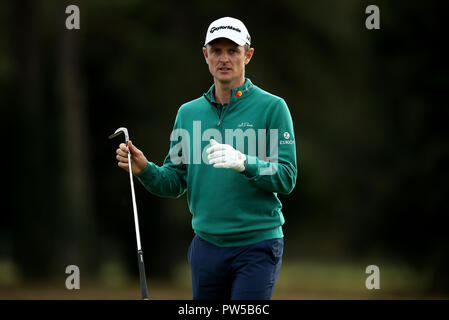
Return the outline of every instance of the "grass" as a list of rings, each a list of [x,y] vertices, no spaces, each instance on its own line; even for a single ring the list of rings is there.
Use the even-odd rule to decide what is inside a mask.
[[[430,294],[426,291],[428,280],[425,276],[415,272],[402,265],[384,263],[380,265],[380,290],[368,290],[365,286],[365,280],[369,275],[365,273],[366,266],[359,263],[328,263],[287,261],[283,264],[272,299],[298,300],[307,299],[446,299],[449,297]],[[121,300],[134,299],[140,299],[140,292],[137,274],[136,277],[117,282],[103,282],[101,278],[93,280],[81,278],[81,290],[66,290],[65,285],[65,278],[57,282],[22,284],[3,283],[0,287],[0,299],[88,299],[117,299]],[[150,299],[161,300],[191,300],[190,274],[187,264],[181,264],[176,268],[172,281],[162,281],[150,278],[148,282]],[[112,273],[107,276],[115,278]]]

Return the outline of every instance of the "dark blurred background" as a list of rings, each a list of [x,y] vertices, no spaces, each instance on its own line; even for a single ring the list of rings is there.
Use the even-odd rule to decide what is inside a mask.
[[[208,23],[225,15],[241,19],[250,31],[255,54],[245,73],[257,86],[286,99],[294,120],[299,172],[296,189],[288,196],[280,196],[284,206],[285,256],[274,298],[289,299],[312,298],[355,298],[449,297],[448,187],[448,65],[444,46],[447,5],[442,1],[257,1],[196,1],[186,2],[130,0],[49,1],[17,0],[0,2],[0,101],[3,132],[2,149],[3,187],[0,220],[0,298],[139,298],[135,235],[128,175],[116,166],[115,151],[119,142],[106,139],[118,127],[127,126],[133,141],[150,160],[160,165],[168,151],[170,135],[178,106],[205,93],[213,82],[201,52]],[[176,200],[159,198],[149,193],[136,181],[136,193],[150,294],[153,298],[191,298],[186,252],[193,234],[185,195]],[[382,288],[376,292],[365,289],[365,267],[371,264],[380,266]],[[65,268],[72,263],[81,269],[81,289],[76,292],[65,290]],[[65,7],[71,4],[80,6],[81,30],[67,30]],[[380,7],[380,30],[365,29],[366,7],[372,3]]]

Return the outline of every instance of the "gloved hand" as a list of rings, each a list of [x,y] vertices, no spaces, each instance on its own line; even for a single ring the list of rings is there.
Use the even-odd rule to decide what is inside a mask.
[[[216,140],[212,139],[210,141],[211,146],[207,150],[209,163],[213,165],[216,168],[228,168],[233,169],[239,172],[243,172],[245,169],[246,156],[238,150],[234,149],[231,145],[223,144],[218,143]]]

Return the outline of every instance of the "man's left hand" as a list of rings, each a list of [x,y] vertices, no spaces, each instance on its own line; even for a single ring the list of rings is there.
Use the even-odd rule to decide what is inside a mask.
[[[231,145],[223,144],[218,143],[216,140],[212,139],[210,141],[211,146],[207,150],[209,163],[213,165],[216,168],[228,168],[233,169],[239,172],[243,172],[245,169],[246,156],[238,150],[234,149]]]

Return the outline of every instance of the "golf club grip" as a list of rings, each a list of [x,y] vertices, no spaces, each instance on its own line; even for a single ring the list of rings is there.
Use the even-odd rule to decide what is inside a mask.
[[[140,282],[142,297],[143,300],[149,300],[147,288],[146,280],[144,263],[143,258],[143,254],[142,250],[138,250],[138,264],[139,270]]]

